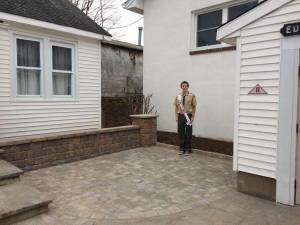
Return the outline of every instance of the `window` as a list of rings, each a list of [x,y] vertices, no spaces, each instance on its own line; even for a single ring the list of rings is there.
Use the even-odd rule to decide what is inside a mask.
[[[255,1],[249,1],[243,4],[234,5],[213,11],[208,12],[199,14],[196,14],[196,41],[193,43],[196,43],[196,47],[217,46],[222,44],[216,40],[216,36],[217,30],[221,25],[236,18],[242,14],[249,10],[259,3],[257,0]]]
[[[230,21],[238,17],[244,13],[248,11],[254,7],[254,6],[258,4],[258,1],[254,1],[252,2],[251,2],[244,4],[231,7],[229,7],[228,12],[228,21]]]
[[[216,33],[218,28],[222,23],[222,10],[217,10],[219,11],[216,11],[204,14],[198,15],[197,22],[197,47],[219,44],[221,42],[216,41]]]
[[[18,99],[36,100],[39,99],[68,100],[77,97],[76,87],[75,60],[75,44],[63,43],[51,41],[49,38],[35,38],[16,35],[14,37],[14,60],[13,64],[15,65],[14,70],[13,86],[14,94]]]
[[[17,81],[17,95],[41,95],[41,72],[42,74],[41,62],[40,41],[30,40],[18,38],[16,39],[17,51],[17,63],[16,67]]]
[[[73,68],[72,61],[72,48],[70,47],[64,47],[60,46],[52,45],[52,77],[53,95],[72,95],[72,86],[73,80],[72,82],[73,71],[72,66]]]

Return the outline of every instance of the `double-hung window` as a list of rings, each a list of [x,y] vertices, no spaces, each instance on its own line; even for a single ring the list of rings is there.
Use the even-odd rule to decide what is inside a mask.
[[[250,0],[241,4],[229,5],[227,7],[223,7],[215,10],[210,10],[205,12],[195,13],[196,17],[196,38],[195,42],[196,48],[211,46],[217,46],[222,44],[216,40],[217,29],[223,24],[232,20],[249,10],[258,4],[258,0]]]
[[[73,95],[73,86],[74,81],[73,76],[74,73],[73,68],[73,47],[71,46],[65,45],[61,45],[53,42],[52,47],[52,91],[53,95],[58,96],[69,96]]]
[[[198,14],[197,23],[197,47],[200,47],[210,45],[215,45],[221,43],[216,40],[216,35],[218,27],[222,25],[222,10],[218,10],[216,11],[215,11],[199,15]]]
[[[34,98],[39,97],[45,99],[69,99],[75,97],[75,80],[75,45],[73,44],[56,42],[49,40],[49,38],[31,38],[23,36],[15,35],[14,41],[15,43],[14,72],[15,76],[14,80],[15,94],[16,97],[32,97]]]
[[[16,70],[17,78],[16,76],[17,84],[17,96],[40,96],[41,94],[42,67],[41,52],[41,41],[37,40],[20,38],[16,38]]]

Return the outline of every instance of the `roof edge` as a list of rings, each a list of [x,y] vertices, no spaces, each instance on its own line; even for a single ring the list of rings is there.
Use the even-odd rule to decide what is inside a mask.
[[[102,40],[104,39],[104,36],[110,38],[112,37],[108,36],[91,32],[78,29],[71,27],[64,26],[38,20],[20,16],[2,12],[0,12],[0,20],[9,22],[13,22],[43,28],[69,34],[76,35],[93,39]]]
[[[131,43],[115,40],[105,40],[105,39],[100,42],[103,44],[110,45],[120,47],[134,50],[143,51],[143,46],[137,45]]]
[[[224,25],[221,26],[217,31],[217,40],[221,41],[226,42],[226,39],[231,38],[238,37],[236,34],[239,34],[239,30],[262,17],[270,13],[293,0],[269,0],[262,2],[265,4],[260,4],[259,6],[254,8],[246,13]]]
[[[122,4],[122,6],[123,8],[128,10],[142,15],[144,14],[143,1],[141,0],[128,0]]]

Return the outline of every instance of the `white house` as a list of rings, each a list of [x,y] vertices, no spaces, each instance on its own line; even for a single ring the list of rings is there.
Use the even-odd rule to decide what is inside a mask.
[[[236,45],[238,54],[237,69],[237,85],[235,125],[234,169],[257,175],[275,179],[276,198],[278,202],[291,205],[300,203],[300,187],[296,184],[300,182],[300,150],[298,131],[299,111],[299,68],[300,30],[300,0],[268,0],[257,7],[222,27],[218,31],[218,39],[231,44]],[[267,93],[252,95],[249,91],[250,87],[256,84],[260,85]]]
[[[232,155],[232,149],[234,122],[234,100],[236,84],[235,74],[236,66],[236,52],[234,46],[218,42],[216,38],[216,32],[218,27],[255,6],[259,2],[255,0],[216,0],[200,1],[196,0],[182,1],[151,0],[128,0],[123,6],[127,9],[144,14],[144,59],[143,86],[145,94],[153,94],[153,102],[157,109],[159,116],[158,120],[159,140],[170,143],[177,138],[176,134],[177,128],[175,120],[173,103],[175,97],[180,91],[179,85],[181,81],[186,80],[190,83],[190,91],[196,95],[198,103],[198,107],[193,129],[193,133],[195,136],[194,147]]]
[[[247,10],[236,18],[229,21],[232,6],[252,2],[250,1],[178,1],[173,4],[165,0],[133,0],[126,2],[125,7],[145,15],[145,34],[144,63],[145,89],[156,94],[155,103],[159,105],[160,121],[160,129],[175,131],[175,125],[172,125],[171,108],[165,107],[171,104],[172,98],[176,91],[173,84],[185,79],[191,81],[193,92],[197,95],[199,100],[198,119],[195,125],[196,135],[214,138],[234,139],[233,169],[238,172],[238,186],[239,190],[259,196],[275,200],[280,203],[291,205],[300,204],[300,188],[296,184],[300,182],[300,152],[299,137],[297,132],[299,113],[299,94],[300,11],[300,0],[268,0],[259,2],[254,8]],[[206,49],[211,49],[200,55],[188,55],[195,52],[195,44],[204,42],[209,40],[213,43],[222,42],[214,46],[199,47],[199,53]],[[235,45],[236,51],[209,53],[215,48],[220,49]],[[220,22],[214,24],[218,17],[222,17],[223,26]]]
[[[7,0],[0,2],[0,139],[20,137],[31,135],[96,128],[101,128],[101,41],[104,36],[111,36],[67,0],[47,0],[41,1]]]

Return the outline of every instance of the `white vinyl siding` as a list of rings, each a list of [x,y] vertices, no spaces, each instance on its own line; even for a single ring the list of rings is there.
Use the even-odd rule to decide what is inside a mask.
[[[276,178],[277,137],[278,133],[279,99],[280,60],[280,48],[282,35],[279,33],[284,24],[292,22],[299,21],[300,15],[300,0],[292,2],[285,6],[249,25],[241,30],[241,41],[240,80],[239,111],[238,127],[237,162],[238,171],[252,173],[267,177]],[[248,93],[256,84],[260,84],[268,93],[268,95],[248,95]]]
[[[11,38],[15,32],[13,31],[14,27],[6,27],[0,24],[0,119],[0,139],[30,135],[46,134],[58,132],[79,130],[88,129],[95,129],[99,128],[100,120],[100,98],[101,88],[100,81],[101,77],[100,58],[100,47],[98,41],[93,41],[89,39],[79,39],[64,36],[60,34],[51,34],[32,32],[35,35],[46,36],[53,41],[58,40],[76,41],[78,46],[76,58],[77,65],[76,65],[78,84],[77,98],[72,100],[56,99],[18,99],[13,97],[13,77],[12,73],[13,69],[12,64],[12,53],[11,48],[13,43]],[[21,30],[17,27],[17,32],[22,32],[32,34],[27,30]]]

